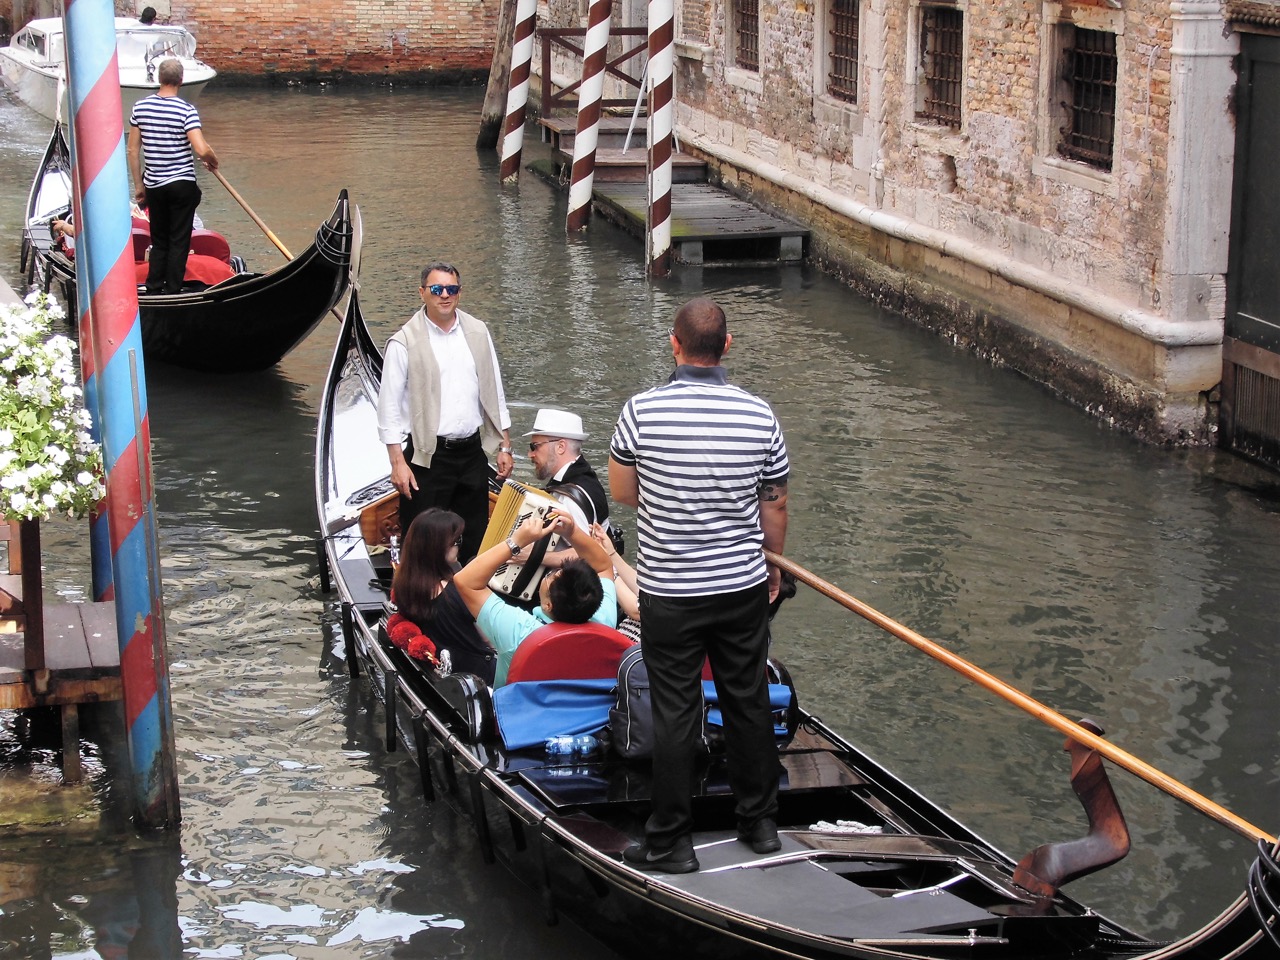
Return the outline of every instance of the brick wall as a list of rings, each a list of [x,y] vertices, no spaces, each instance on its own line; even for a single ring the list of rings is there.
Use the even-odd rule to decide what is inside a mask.
[[[198,38],[200,56],[218,68],[221,78],[279,78],[394,77],[399,81],[451,81],[478,78],[490,68],[500,0],[348,0],[279,0],[273,4],[256,0],[171,0],[170,20],[186,24]]]

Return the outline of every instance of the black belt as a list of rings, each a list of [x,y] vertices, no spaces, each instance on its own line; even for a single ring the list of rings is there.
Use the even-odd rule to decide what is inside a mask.
[[[468,436],[460,438],[438,436],[436,445],[437,449],[452,449],[467,448],[481,445],[481,432],[478,430]]]

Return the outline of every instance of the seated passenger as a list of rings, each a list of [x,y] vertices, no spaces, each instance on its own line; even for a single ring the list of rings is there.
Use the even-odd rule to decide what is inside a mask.
[[[437,658],[447,649],[454,672],[475,674],[489,684],[494,682],[497,653],[476,630],[475,622],[451,581],[458,569],[457,559],[464,523],[457,514],[438,508],[430,508],[414,519],[404,540],[399,566],[392,580],[392,598],[398,610],[388,623],[388,635],[396,645],[418,659],[426,659],[428,651]],[[424,635],[426,642],[417,641]]]
[[[618,631],[636,641],[640,641],[639,618],[639,591],[636,571],[617,551],[612,538],[599,524],[593,524],[591,528],[592,536],[605,552],[613,567],[613,575],[619,611]]]
[[[504,685],[511,661],[518,646],[533,631],[551,622],[582,624],[590,621],[614,628],[617,617],[617,600],[612,578],[613,567],[605,552],[593,538],[589,529],[578,528],[567,515],[551,514],[556,519],[546,528],[535,513],[518,527],[506,541],[481,553],[456,575],[453,582],[464,603],[471,612],[481,633],[497,650],[498,662],[494,686]],[[539,587],[539,606],[530,612],[508,603],[488,588],[488,582],[499,568],[541,538],[555,532],[568,539],[581,557],[545,575]]]

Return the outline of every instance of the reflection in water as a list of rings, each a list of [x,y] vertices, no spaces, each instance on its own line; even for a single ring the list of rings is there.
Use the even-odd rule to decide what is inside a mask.
[[[365,214],[362,305],[384,338],[414,310],[418,267],[439,256],[461,266],[464,308],[491,323],[519,435],[541,405],[575,408],[586,421],[588,458],[602,468],[616,412],[629,395],[670,375],[667,329],[677,304],[703,292],[725,304],[735,337],[728,363],[735,381],[771,400],[785,427],[794,468],[788,554],[820,575],[1068,715],[1096,716],[1115,742],[1266,828],[1280,807],[1280,751],[1275,732],[1274,598],[1280,593],[1280,508],[1250,471],[1215,454],[1154,450],[1113,434],[1020,378],[981,363],[857,298],[811,268],[682,268],[666,281],[644,281],[641,244],[598,219],[584,237],[565,239],[563,197],[533,177],[499,190],[496,157],[473,151],[479,91],[208,91],[201,112],[231,180],[289,248],[302,247],[343,186]],[[414,762],[383,750],[381,710],[346,672],[331,599],[317,593],[311,468],[316,406],[338,322],[331,318],[274,371],[226,379],[151,367],[148,378],[183,815],[180,857],[140,873],[110,829],[65,859],[25,850],[31,882],[0,901],[0,954],[103,956],[139,937],[145,908],[189,956],[604,957],[611,953],[570,924],[544,927],[537,898],[505,869],[483,867],[470,825],[446,803],[424,804]],[[805,589],[775,621],[775,650],[790,666],[808,706],[1016,857],[1041,842],[1081,834],[1084,819],[1069,789],[1061,737]],[[1072,885],[1070,892],[1159,937],[1205,920],[1242,886],[1249,845],[1121,772],[1113,777],[1134,836],[1134,852],[1117,867]],[[17,220],[48,132],[20,106],[0,96],[0,269],[17,281]],[[45,532],[49,591],[80,600],[89,577],[80,524],[49,523]],[[201,211],[254,265],[272,266],[280,256],[211,179]],[[375,441],[359,471],[386,469]],[[634,515],[617,511],[633,541]]]

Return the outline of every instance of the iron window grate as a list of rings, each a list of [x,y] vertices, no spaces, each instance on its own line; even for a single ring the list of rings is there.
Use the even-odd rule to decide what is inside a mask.
[[[1071,103],[1062,105],[1067,109],[1069,122],[1062,130],[1063,138],[1059,146],[1059,155],[1103,169],[1111,169],[1114,144],[1117,68],[1116,37],[1113,33],[1072,27],[1072,41],[1066,52],[1066,74],[1071,86]]]
[[[758,0],[734,0],[736,35],[735,65],[743,70],[759,71],[759,15]]]
[[[830,11],[829,41],[830,45],[830,71],[828,75],[827,92],[833,97],[856,104],[858,97],[858,75],[859,33],[858,0],[832,0]]]
[[[922,16],[920,42],[924,87],[923,107],[916,113],[919,118],[934,121],[955,128],[961,125],[961,93],[963,69],[963,12],[957,9],[940,7],[926,7],[921,10]]]

